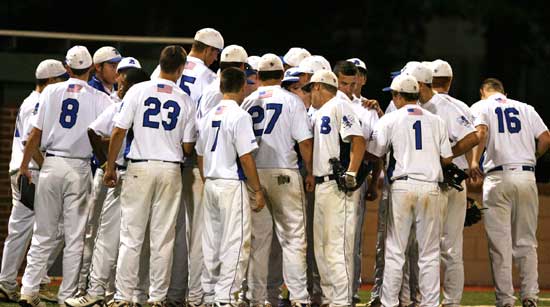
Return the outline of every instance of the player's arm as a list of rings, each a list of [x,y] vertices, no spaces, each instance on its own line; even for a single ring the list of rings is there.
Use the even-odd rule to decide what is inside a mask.
[[[363,158],[365,152],[366,144],[365,140],[363,136],[355,135],[350,136],[351,140],[350,161],[348,168],[348,172],[357,173],[362,162]]]
[[[203,169],[203,156],[199,155],[197,155],[197,162],[201,178],[201,179],[203,182],[205,181]]]
[[[470,175],[474,178],[482,178],[483,174],[480,169],[479,164],[480,159],[485,149],[487,139],[488,125],[482,124],[477,126],[476,125],[477,132],[479,139],[478,145],[473,148],[472,153],[472,159],[470,167]]]
[[[39,150],[40,141],[42,136],[42,130],[35,127],[32,130],[27,140],[24,150],[23,154],[23,158],[19,170],[20,174],[26,176],[31,183],[32,181],[32,177],[30,172],[28,168],[28,163],[29,165],[31,159]]]
[[[313,154],[313,139],[311,138],[298,143],[299,147],[300,153],[302,157],[307,174],[305,179],[306,187],[306,191],[313,192],[315,185],[315,181],[313,175],[313,158],[312,160]]]
[[[472,132],[468,134],[463,138],[456,143],[452,148],[453,156],[455,158],[464,154],[467,152],[479,143],[479,139],[477,134],[474,130]]]
[[[127,130],[116,126],[113,130],[110,140],[107,159],[107,165],[105,170],[104,179],[104,184],[109,187],[115,187],[117,182],[117,178],[115,168],[115,162],[119,153],[121,149],[124,138]]]
[[[88,129],[87,134],[94,153],[97,159],[98,159],[99,165],[103,166],[104,164],[107,160],[107,153],[110,140],[110,138],[105,138],[99,135],[92,129]]]
[[[550,147],[550,131],[546,130],[541,134],[539,135],[538,140],[536,153],[536,157],[537,159],[544,155],[548,150]]]
[[[186,158],[187,157],[191,157],[194,155],[196,155],[195,148],[194,150],[195,143],[192,143],[188,142],[186,143],[182,143],[183,152]]]
[[[40,151],[38,147],[37,149],[34,153],[32,157],[32,158],[37,164],[40,169],[43,165],[44,157],[41,151]]]
[[[254,158],[253,158],[251,153],[247,153],[239,157],[239,161],[247,179],[247,183],[254,192],[254,197],[256,200],[257,207],[252,210],[256,212],[260,212],[265,205],[264,195],[261,187]]]

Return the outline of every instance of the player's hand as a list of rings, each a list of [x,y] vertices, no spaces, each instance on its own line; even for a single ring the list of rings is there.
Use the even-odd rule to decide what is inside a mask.
[[[472,162],[470,167],[469,169],[469,173],[470,179],[471,177],[473,182],[480,180],[478,179],[483,179],[484,175],[480,168],[479,163],[475,162]]]
[[[306,191],[309,192],[314,192],[315,186],[315,179],[313,175],[309,174],[307,175],[306,176],[305,181]]]
[[[380,116],[381,112],[383,114],[378,101],[374,99],[363,99],[362,102],[363,107],[364,107],[368,109],[374,109]]]
[[[355,187],[357,185],[356,176],[350,172],[346,172],[344,179],[346,188],[350,189]]]
[[[368,186],[366,194],[366,200],[371,201],[372,201],[376,200],[378,196],[377,191],[376,185],[371,182]]]
[[[265,206],[265,198],[262,188],[254,193],[255,206],[251,209],[255,212],[260,212]]]
[[[30,170],[29,171],[28,166],[21,165],[19,170],[19,174],[18,177],[23,176],[27,177],[29,183],[32,183],[32,176]],[[19,183],[19,178],[18,181]]]
[[[110,168],[106,168],[105,173],[103,177],[103,181],[105,186],[112,188],[116,186],[118,178],[115,170]]]

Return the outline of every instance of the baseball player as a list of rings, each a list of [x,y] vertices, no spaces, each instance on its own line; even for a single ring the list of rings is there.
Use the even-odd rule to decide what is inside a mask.
[[[34,127],[27,141],[19,172],[31,180],[32,175],[29,169],[29,163],[33,154],[39,147],[47,153],[40,173],[36,190],[35,209],[36,217],[32,242],[27,259],[27,266],[23,278],[20,305],[25,306],[37,306],[43,304],[37,296],[41,278],[45,275],[48,260],[56,246],[56,237],[58,233],[58,224],[63,220],[65,245],[63,256],[63,280],[60,287],[58,298],[60,303],[76,294],[83,246],[83,241],[88,211],[87,198],[90,191],[91,174],[90,163],[92,148],[86,136],[86,130],[89,124],[112,103],[108,96],[94,89],[86,83],[92,63],[92,57],[84,46],[75,46],[67,52],[66,61],[70,77],[68,81],[51,85],[45,88],[40,97],[40,103],[37,114],[32,123]]]
[[[78,295],[84,294],[87,285],[93,249],[97,231],[100,213],[107,193],[107,188],[103,185],[102,180],[104,171],[99,167],[100,165],[94,155],[92,162],[93,180],[92,191],[89,199],[90,205],[88,220],[86,224],[86,233],[84,241],[84,248],[78,286]],[[95,72],[88,84],[94,88],[116,99],[116,92],[117,66],[122,59],[121,55],[116,48],[110,46],[106,46],[98,49],[93,56],[93,60]]]
[[[108,294],[114,292],[114,271],[118,254],[120,229],[120,198],[121,188],[127,165],[125,158],[126,150],[121,150],[116,161],[117,176],[121,178],[115,187],[108,189],[104,204],[99,219],[97,235],[94,247],[91,265],[89,282],[86,289],[86,295],[65,300],[66,305],[74,307],[92,306],[105,301]],[[114,118],[121,108],[121,101],[130,87],[137,83],[149,80],[149,75],[139,68],[126,68],[121,75],[117,92],[118,101],[105,110],[89,127],[88,132],[90,142],[101,165],[107,160],[107,148],[110,136],[114,127]],[[123,142],[122,148],[126,148],[126,138]]]
[[[357,118],[347,102],[336,97],[338,89],[338,80],[335,74],[329,71],[317,71],[304,89],[311,92],[312,106],[317,110],[313,116],[314,138],[313,168],[316,184],[315,193],[314,232],[315,256],[321,279],[321,287],[323,291],[323,304],[346,306],[352,305],[353,287],[353,257],[358,193],[348,193],[340,191],[334,174],[330,160],[334,158],[339,159],[347,169],[344,180],[347,188],[356,185],[356,175],[362,161],[365,150],[365,141]],[[351,143],[351,149],[348,155],[341,155],[340,141]]]
[[[514,306],[516,300],[512,280],[512,263],[514,259],[518,265],[521,282],[520,297],[523,307],[536,307],[538,297],[537,244],[536,233],[539,201],[534,171],[537,158],[541,157],[550,148],[550,133],[541,118],[532,106],[506,97],[502,83],[498,80],[490,78],[482,83],[480,91],[482,100],[472,107],[476,121],[476,127],[482,136],[479,145],[475,148],[471,166],[472,174],[479,177],[483,176],[478,162],[484,149],[486,150],[483,165],[485,176],[483,183],[483,205],[488,209],[484,214],[484,223],[489,242],[489,251],[496,294],[496,306]],[[509,144],[514,144],[511,150]]]
[[[288,68],[300,66],[298,65],[305,59],[311,56],[310,52],[304,48],[296,47],[291,47],[287,52],[282,58],[283,64],[284,64],[284,68],[285,72]]]
[[[314,182],[312,171],[312,134],[304,104],[298,97],[279,87],[283,76],[283,64],[276,54],[265,54],[259,62],[259,71],[260,87],[243,102],[242,106],[252,117],[255,135],[259,141],[259,148],[255,156],[258,173],[265,189],[270,208],[256,213],[252,213],[252,241],[248,275],[249,298],[252,304],[264,304],[266,300],[266,286],[271,248],[273,226],[282,249],[283,261],[283,276],[290,294],[290,300],[295,305],[310,303],[307,288],[306,244],[304,218],[304,196],[301,176],[298,170],[298,161],[294,146],[297,142],[307,171],[306,180],[306,189],[313,192]]]
[[[244,277],[250,253],[251,229],[250,223],[251,207],[258,212],[264,207],[265,202],[252,153],[257,147],[250,115],[238,106],[244,99],[245,74],[242,70],[235,68],[227,68],[221,73],[220,89],[223,94],[223,99],[216,108],[210,110],[200,123],[199,132],[196,148],[201,175],[205,179],[203,200],[204,212],[204,223],[203,244],[205,271],[203,278],[203,285],[205,293],[205,303],[227,304],[234,302],[234,292],[238,291]],[[248,190],[244,181],[246,175],[246,183],[253,192],[253,202],[249,205]]]
[[[381,299],[383,306],[399,306],[398,298],[402,280],[402,270],[405,260],[405,251],[412,225],[416,223],[416,235],[419,247],[420,286],[423,306],[437,306],[439,301],[439,247],[440,225],[440,193],[438,182],[443,180],[441,164],[451,164],[452,154],[445,124],[439,117],[417,106],[419,84],[414,77],[407,75],[400,75],[393,80],[390,87],[393,100],[398,110],[382,117],[377,124],[368,147],[368,153],[380,158],[389,151],[390,157],[387,174],[391,184],[391,192],[388,231],[385,250],[384,280]],[[424,161],[420,165],[417,161]]]
[[[8,301],[19,302],[19,296],[16,278],[32,236],[32,230],[35,218],[33,209],[27,207],[20,201],[21,197],[19,186],[17,182],[19,170],[27,137],[32,127],[30,121],[38,106],[40,94],[47,85],[57,83],[66,79],[66,70],[60,61],[49,59],[41,62],[35,71],[36,83],[35,90],[24,100],[19,109],[16,120],[12,146],[12,153],[9,167],[12,195],[12,208],[8,224],[8,233],[4,243],[0,276],[0,292]],[[39,169],[44,161],[41,153],[35,153],[29,167],[34,183],[38,182]],[[50,282],[48,277],[44,276],[41,281],[39,294],[41,299],[48,301],[57,301],[56,297],[47,290],[47,286]],[[47,266],[49,269],[59,254],[55,251],[48,260]],[[58,252],[62,248],[61,236],[58,236],[57,242]],[[63,234],[61,228],[59,235]]]
[[[132,128],[134,136],[127,156],[130,161],[127,170],[120,197],[121,217],[120,249],[117,263],[115,305],[124,305],[136,300],[131,296],[137,285],[139,261],[146,230],[150,230],[150,281],[149,302],[153,306],[161,306],[166,299],[170,278],[170,269],[172,265],[176,218],[180,203],[181,191],[181,179],[180,162],[183,158],[183,154],[191,154],[195,139],[195,116],[193,106],[189,98],[175,83],[183,71],[186,59],[185,50],[179,46],[168,46],[163,49],[160,56],[161,71],[158,79],[137,84],[132,87],[123,99],[120,113],[115,119],[115,127],[111,136],[107,164],[104,181],[108,187],[115,187],[117,182],[116,165],[115,163],[127,130]]]

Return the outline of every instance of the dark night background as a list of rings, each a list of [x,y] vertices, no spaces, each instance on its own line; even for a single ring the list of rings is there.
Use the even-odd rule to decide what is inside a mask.
[[[450,93],[470,105],[479,99],[478,86],[485,77],[496,77],[503,81],[508,97],[532,104],[550,126],[550,109],[546,87],[550,85],[550,2],[541,0],[525,1],[461,1],[443,0],[421,1],[363,1],[315,2],[279,1],[274,2],[212,1],[103,1],[83,2],[3,0],[0,4],[0,28],[9,29],[123,35],[193,37],[197,30],[204,27],[213,27],[221,32],[227,44],[241,44],[251,56],[269,52],[283,54],[292,46],[306,47],[312,54],[324,55],[331,63],[352,57],[359,57],[367,63],[369,80],[363,92],[366,97],[378,99],[385,106],[390,98],[380,90],[389,84],[389,72],[400,69],[408,60],[424,60],[445,59],[452,65],[455,77]],[[86,45],[92,53],[107,42],[87,42],[0,37],[0,54],[52,54],[61,59],[69,46],[78,43]],[[9,92],[11,88],[25,88],[24,95],[30,91],[33,75],[19,76],[16,82],[9,77],[22,74],[19,70],[11,71],[15,63],[4,63],[7,57],[0,57],[0,63],[4,69],[0,74],[1,97],[0,104],[12,103],[20,95]],[[163,45],[121,44],[112,42],[123,54],[154,61]],[[550,171],[548,154],[539,166],[538,178],[547,182]],[[16,65],[28,65],[31,73],[38,63],[23,62]]]

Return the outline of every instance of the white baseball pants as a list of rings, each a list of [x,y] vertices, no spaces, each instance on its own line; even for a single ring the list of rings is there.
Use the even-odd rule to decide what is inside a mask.
[[[84,241],[84,246],[80,271],[78,288],[81,292],[85,290],[89,280],[90,271],[90,267],[92,260],[92,255],[94,251],[94,246],[99,226],[99,220],[107,193],[107,188],[103,183],[103,177],[104,173],[103,169],[98,168],[93,178],[91,194],[89,198],[89,211],[87,219],[85,236]]]
[[[315,196],[314,229],[314,248],[321,281],[321,286],[323,293],[323,302],[335,306],[350,306],[352,302],[354,278],[354,245],[357,217],[357,207],[359,194],[355,192],[349,196],[339,190],[336,181],[333,180],[316,185]]]
[[[437,183],[428,183],[409,179],[395,181],[391,186],[391,193],[385,253],[385,263],[381,297],[382,305],[386,307],[394,307],[399,305],[399,293],[402,283],[403,266],[405,262],[405,252],[409,239],[412,223],[416,224],[416,234],[419,250],[419,285],[422,298],[420,306],[435,307],[439,305],[440,281],[440,222],[441,216],[440,191]]]
[[[2,260],[0,276],[0,283],[9,290],[17,290],[17,276],[31,240],[35,217],[35,213],[20,202],[20,194],[19,187],[17,183],[18,173],[10,175],[12,195],[12,208],[9,219],[8,226],[8,233],[4,242],[4,247],[2,256]],[[57,238],[57,247],[48,260],[47,269],[52,266],[63,246],[62,236],[63,234],[62,224],[60,224],[59,231]],[[36,185],[39,179],[39,170],[31,170],[32,178],[32,182]],[[42,279],[41,284],[49,284],[50,280],[46,274]]]
[[[220,179],[207,179],[204,186],[203,202],[204,214],[203,250],[205,269],[202,276],[202,282],[205,295],[204,299],[205,303],[229,303],[235,301],[233,294],[239,290],[245,275],[250,254],[251,234],[250,218],[251,210],[246,186],[244,181]]]
[[[269,204],[267,210],[252,213],[252,244],[247,281],[249,289],[248,297],[252,303],[264,304],[267,298],[267,285],[269,261],[271,250],[273,225],[282,250],[282,261],[283,277],[290,294],[290,301],[308,305],[310,301],[307,286],[306,240],[305,225],[305,198],[301,176],[298,170],[288,169],[259,169],[258,174],[261,182],[266,191],[267,200]]]
[[[35,218],[34,231],[27,259],[27,266],[22,281],[23,286],[21,293],[27,295],[33,295],[38,293],[41,279],[46,274],[48,261],[58,244],[59,224],[63,224],[65,246],[63,252],[63,280],[59,288],[58,299],[60,303],[76,294],[83,249],[85,228],[88,212],[88,197],[91,187],[91,171],[88,159],[74,159],[51,156],[46,156],[40,174],[35,196]]]
[[[539,291],[538,282],[537,242],[536,234],[538,219],[538,194],[534,172],[528,171],[495,171],[486,175],[483,186],[483,206],[489,209],[484,212],[484,222],[489,242],[489,253],[491,261],[493,278],[496,290],[496,306],[502,306],[515,303],[514,290],[512,280],[512,260],[518,265],[521,283],[520,295],[522,300],[527,298],[536,299]]]
[[[144,162],[129,163],[125,179],[122,184],[121,201],[121,213],[120,246],[116,274],[116,290],[115,299],[136,302],[133,295],[138,287],[139,277],[140,259],[147,229],[150,231],[150,277],[149,302],[160,302],[166,299],[170,278],[170,270],[172,265],[176,218],[179,209],[181,193],[181,173],[179,164],[159,161],[142,161]]]
[[[465,215],[466,215],[467,197],[466,185],[464,181],[462,185],[464,189],[462,192],[452,188],[447,192],[448,200],[443,216],[441,244],[441,262],[443,271],[445,277],[443,281],[443,298],[442,305],[456,307],[460,306],[464,284],[463,242],[463,235]]]

